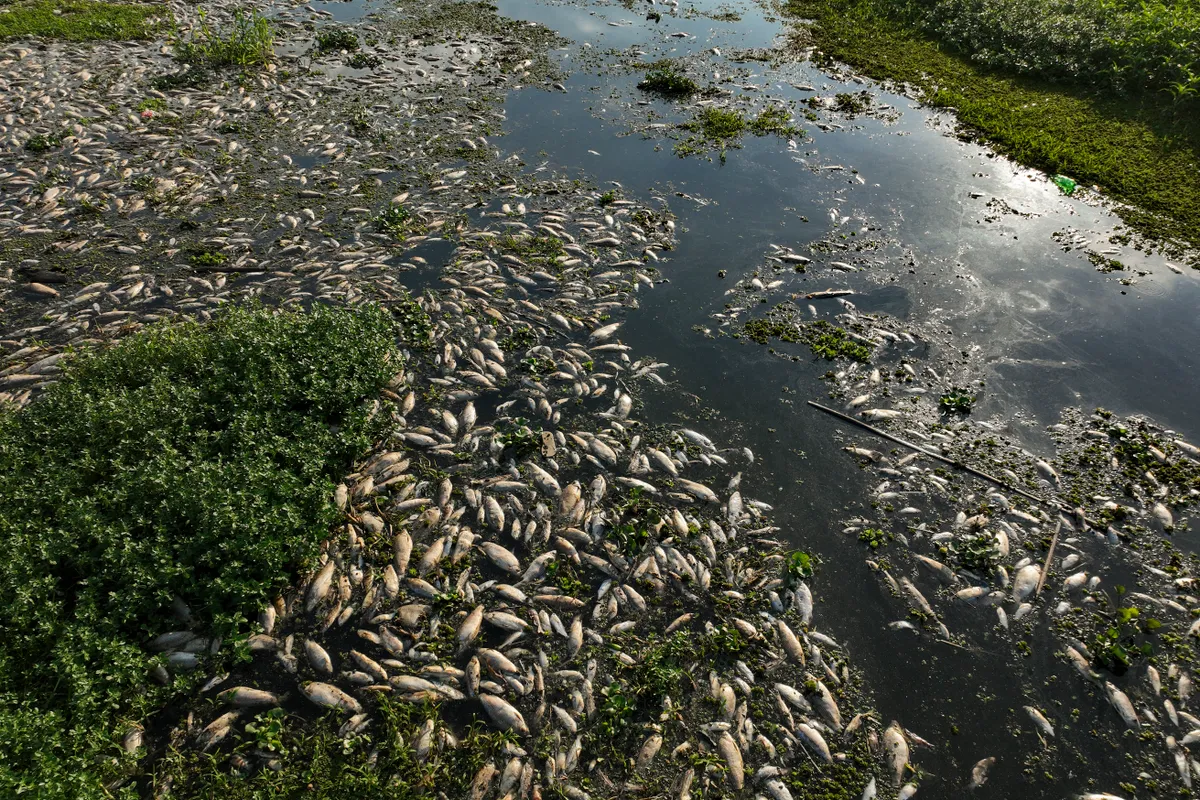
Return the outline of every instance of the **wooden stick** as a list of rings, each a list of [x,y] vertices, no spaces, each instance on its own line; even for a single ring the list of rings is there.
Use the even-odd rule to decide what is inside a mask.
[[[1081,511],[1070,508],[1058,501],[1040,497],[973,467],[902,439],[856,418],[809,400],[808,404],[833,416],[862,428],[878,436],[916,451],[1006,489],[1036,503],[1049,507],[1060,513],[1075,513],[1088,525],[1098,530],[1103,530],[1104,526],[1084,516]]]
[[[1050,564],[1053,556],[1062,526],[1061,520],[1060,520],[1053,535],[1051,543],[1035,592],[1034,597],[1037,598],[1040,594],[1045,582]]]

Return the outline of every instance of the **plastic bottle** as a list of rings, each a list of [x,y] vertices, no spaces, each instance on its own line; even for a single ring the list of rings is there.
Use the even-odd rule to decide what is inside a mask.
[[[1057,185],[1064,194],[1071,195],[1077,187],[1076,181],[1064,175],[1059,174],[1052,176],[1051,180]]]

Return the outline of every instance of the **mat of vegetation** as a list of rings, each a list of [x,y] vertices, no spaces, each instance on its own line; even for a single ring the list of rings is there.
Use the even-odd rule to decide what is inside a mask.
[[[177,610],[186,603],[193,630],[234,638],[247,633],[246,617],[314,555],[334,518],[332,488],[356,455],[368,447],[375,432],[369,401],[395,372],[395,327],[387,313],[375,307],[280,312],[247,306],[224,311],[208,324],[189,323],[152,328],[109,349],[69,361],[62,380],[23,410],[0,415],[0,642],[0,796],[76,797],[109,796],[100,786],[122,775],[120,735],[168,699],[172,690],[147,680],[154,659],[145,648],[154,635],[182,627]]]
[[[917,86],[933,106],[954,108],[961,122],[1000,151],[1029,166],[1067,174],[1083,184],[1095,184],[1113,198],[1132,207],[1119,210],[1124,221],[1141,234],[1200,246],[1200,147],[1200,78],[1189,77],[1200,56],[1197,44],[1200,10],[1190,3],[1129,6],[1128,14],[1156,32],[1139,39],[1132,33],[1138,26],[1128,18],[1121,29],[1114,14],[1073,15],[1060,0],[1026,0],[1010,4],[940,0],[904,3],[891,0],[787,0],[788,13],[807,20],[813,42],[829,59],[844,62],[872,77]],[[1022,31],[1019,20],[1037,20]],[[1176,53],[1168,65],[1165,53]]]
[[[151,38],[160,28],[155,19],[166,16],[164,7],[140,4],[99,2],[95,0],[37,0],[33,2],[18,2],[0,5],[0,39],[19,37],[41,37],[76,41],[99,40],[130,40]]]

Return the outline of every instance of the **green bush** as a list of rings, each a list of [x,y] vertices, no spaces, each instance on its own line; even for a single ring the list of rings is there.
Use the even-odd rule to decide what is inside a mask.
[[[879,15],[916,25],[984,65],[1051,80],[1100,86],[1129,92],[1164,91],[1179,99],[1200,95],[1200,6],[1193,0],[1135,2],[1131,0],[868,0]]]
[[[215,67],[226,66],[262,66],[270,62],[274,55],[273,47],[274,35],[269,21],[257,11],[247,14],[241,11],[234,12],[232,27],[224,32],[215,30],[208,24],[206,12],[199,10],[199,27],[185,40],[175,42],[175,55],[182,63],[201,64]]]
[[[367,402],[394,372],[395,327],[387,313],[375,307],[353,310],[319,307],[308,313],[232,307],[207,324],[187,323],[150,329],[109,349],[72,359],[58,384],[20,411],[0,415],[0,593],[0,796],[79,797],[105,796],[100,787],[123,768],[114,757],[122,730],[168,698],[172,690],[147,682],[151,659],[142,647],[155,635],[181,626],[170,611],[175,600],[188,604],[197,631],[227,637],[247,631],[246,617],[311,559],[333,520],[332,483],[373,440]]]

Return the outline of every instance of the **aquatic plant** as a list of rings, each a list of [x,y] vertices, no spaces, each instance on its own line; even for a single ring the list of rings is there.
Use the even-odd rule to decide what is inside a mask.
[[[946,413],[956,413],[969,414],[976,401],[976,397],[960,387],[954,387],[942,394],[939,399],[939,408]]]
[[[324,27],[316,33],[316,43],[318,51],[323,53],[332,51],[345,50],[351,51],[359,49],[359,41],[357,35],[352,29],[340,26]]]
[[[637,86],[641,90],[669,96],[687,96],[699,92],[700,86],[695,81],[681,72],[671,62],[658,62],[654,69],[647,72]]]

